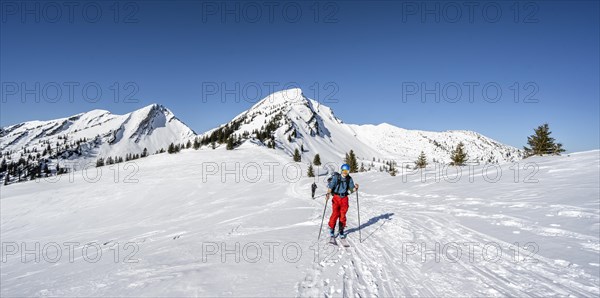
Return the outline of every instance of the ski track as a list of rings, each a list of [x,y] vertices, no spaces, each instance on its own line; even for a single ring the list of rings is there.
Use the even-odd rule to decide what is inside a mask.
[[[536,261],[531,259],[516,261],[508,249],[511,243],[481,233],[459,223],[453,215],[465,213],[464,206],[484,204],[476,198],[447,197],[447,202],[460,201],[453,210],[446,204],[442,208],[415,201],[420,195],[403,192],[395,194],[379,195],[361,192],[360,197],[362,225],[370,219],[393,213],[362,229],[362,244],[358,240],[359,234],[356,228],[356,197],[351,195],[348,216],[348,227],[351,232],[348,238],[351,248],[335,247],[331,253],[327,247],[326,241],[322,241],[323,254],[308,272],[305,279],[297,285],[296,296],[301,297],[387,297],[414,296],[437,297],[478,296],[599,296],[598,278],[575,266],[566,265],[562,262],[535,255]],[[503,253],[497,262],[476,259],[483,255],[482,246],[474,247],[472,262],[466,254],[466,246],[461,247],[463,254],[458,261],[452,262],[442,255],[437,263],[433,254],[425,255],[424,262],[420,253],[415,257],[408,254],[404,260],[402,243],[426,243],[426,250],[433,250],[435,241],[443,245],[447,243],[476,243],[481,245],[491,242],[499,244]],[[500,218],[507,221],[503,225],[520,227],[543,236],[561,236],[583,240],[598,239],[572,232],[544,234],[545,230],[529,223],[515,224],[514,218],[506,215],[482,214],[478,215],[493,222]],[[428,199],[441,199],[436,194]],[[322,200],[316,210],[322,210]],[[321,214],[315,214],[315,218],[320,218]],[[521,257],[528,252],[521,251]],[[567,216],[574,216],[567,212]]]

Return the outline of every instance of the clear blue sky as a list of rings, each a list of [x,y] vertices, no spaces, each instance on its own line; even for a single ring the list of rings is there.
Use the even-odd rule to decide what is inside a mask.
[[[309,97],[326,102],[344,122],[358,124],[387,122],[404,128],[440,131],[451,129],[473,130],[513,146],[522,147],[536,126],[548,121],[554,135],[569,152],[600,148],[600,122],[599,5],[597,1],[485,2],[469,7],[470,2],[416,1],[358,1],[321,3],[296,1],[271,6],[273,2],[167,1],[124,2],[104,1],[69,6],[71,2],[26,2],[2,1],[0,31],[0,76],[3,83],[0,126],[31,120],[42,120],[63,117],[93,109],[105,109],[117,114],[125,113],[152,103],[162,103],[198,133],[226,122],[252,105],[253,100],[236,102],[231,94],[221,103],[222,91],[213,96],[202,87],[215,84],[233,90],[237,82],[253,98],[258,83],[262,97],[267,95],[269,82],[277,83],[280,89],[288,82],[296,82]],[[434,101],[435,94],[426,95],[426,103],[421,103],[422,87],[435,90],[436,83],[440,84],[440,103]],[[87,82],[90,100],[95,98],[93,86],[101,87],[102,97],[92,104],[80,95]],[[489,100],[496,96],[494,87],[499,85],[502,95],[495,104],[486,101],[480,93],[487,83]],[[61,86],[62,94],[55,103],[50,102],[56,95],[55,83]],[[463,94],[456,103],[445,101],[456,97],[457,84]],[[125,96],[133,92],[137,103],[123,102]],[[524,98],[531,95],[538,103],[524,103]],[[115,104],[115,81],[121,90]],[[520,90],[518,103],[514,102],[516,85]],[[469,102],[469,88],[474,90],[473,102]],[[75,92],[71,102],[68,93],[71,88]],[[325,88],[332,81],[335,87]],[[41,85],[35,92],[36,81]],[[35,90],[24,92],[22,87]]]

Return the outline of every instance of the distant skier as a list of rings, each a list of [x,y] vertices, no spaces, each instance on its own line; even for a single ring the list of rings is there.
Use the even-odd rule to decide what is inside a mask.
[[[315,197],[315,192],[317,188],[317,185],[314,181],[311,187],[312,195],[312,199],[316,198]]]
[[[354,192],[358,190],[359,185],[354,183],[352,177],[350,177],[349,172],[350,168],[348,164],[343,164],[341,167],[341,175],[336,172],[329,183],[326,198],[327,201],[333,192],[332,207],[332,213],[329,221],[330,233],[330,237],[335,237],[335,225],[339,218],[339,235],[342,239],[346,237],[344,230],[346,223],[346,214],[349,208],[348,197],[349,192]]]

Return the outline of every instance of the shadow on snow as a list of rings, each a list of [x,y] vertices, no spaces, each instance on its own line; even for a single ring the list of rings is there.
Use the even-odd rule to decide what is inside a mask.
[[[361,224],[358,228],[352,228],[347,230],[347,234],[353,233],[358,231],[360,228],[360,230],[364,230],[365,228],[375,224],[376,223],[381,220],[386,220],[368,235],[359,242],[361,242],[367,239],[373,234],[377,231],[388,221],[392,220],[392,215],[393,217],[394,213],[386,213],[374,217],[370,219],[365,223]]]

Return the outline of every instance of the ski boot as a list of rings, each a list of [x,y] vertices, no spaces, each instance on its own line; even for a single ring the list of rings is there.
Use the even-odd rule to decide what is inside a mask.
[[[335,237],[335,233],[333,228],[332,230],[330,227],[329,232],[330,237]]]
[[[345,239],[347,235],[344,233],[344,229],[342,228],[340,228],[339,231],[339,236],[341,239]]]

